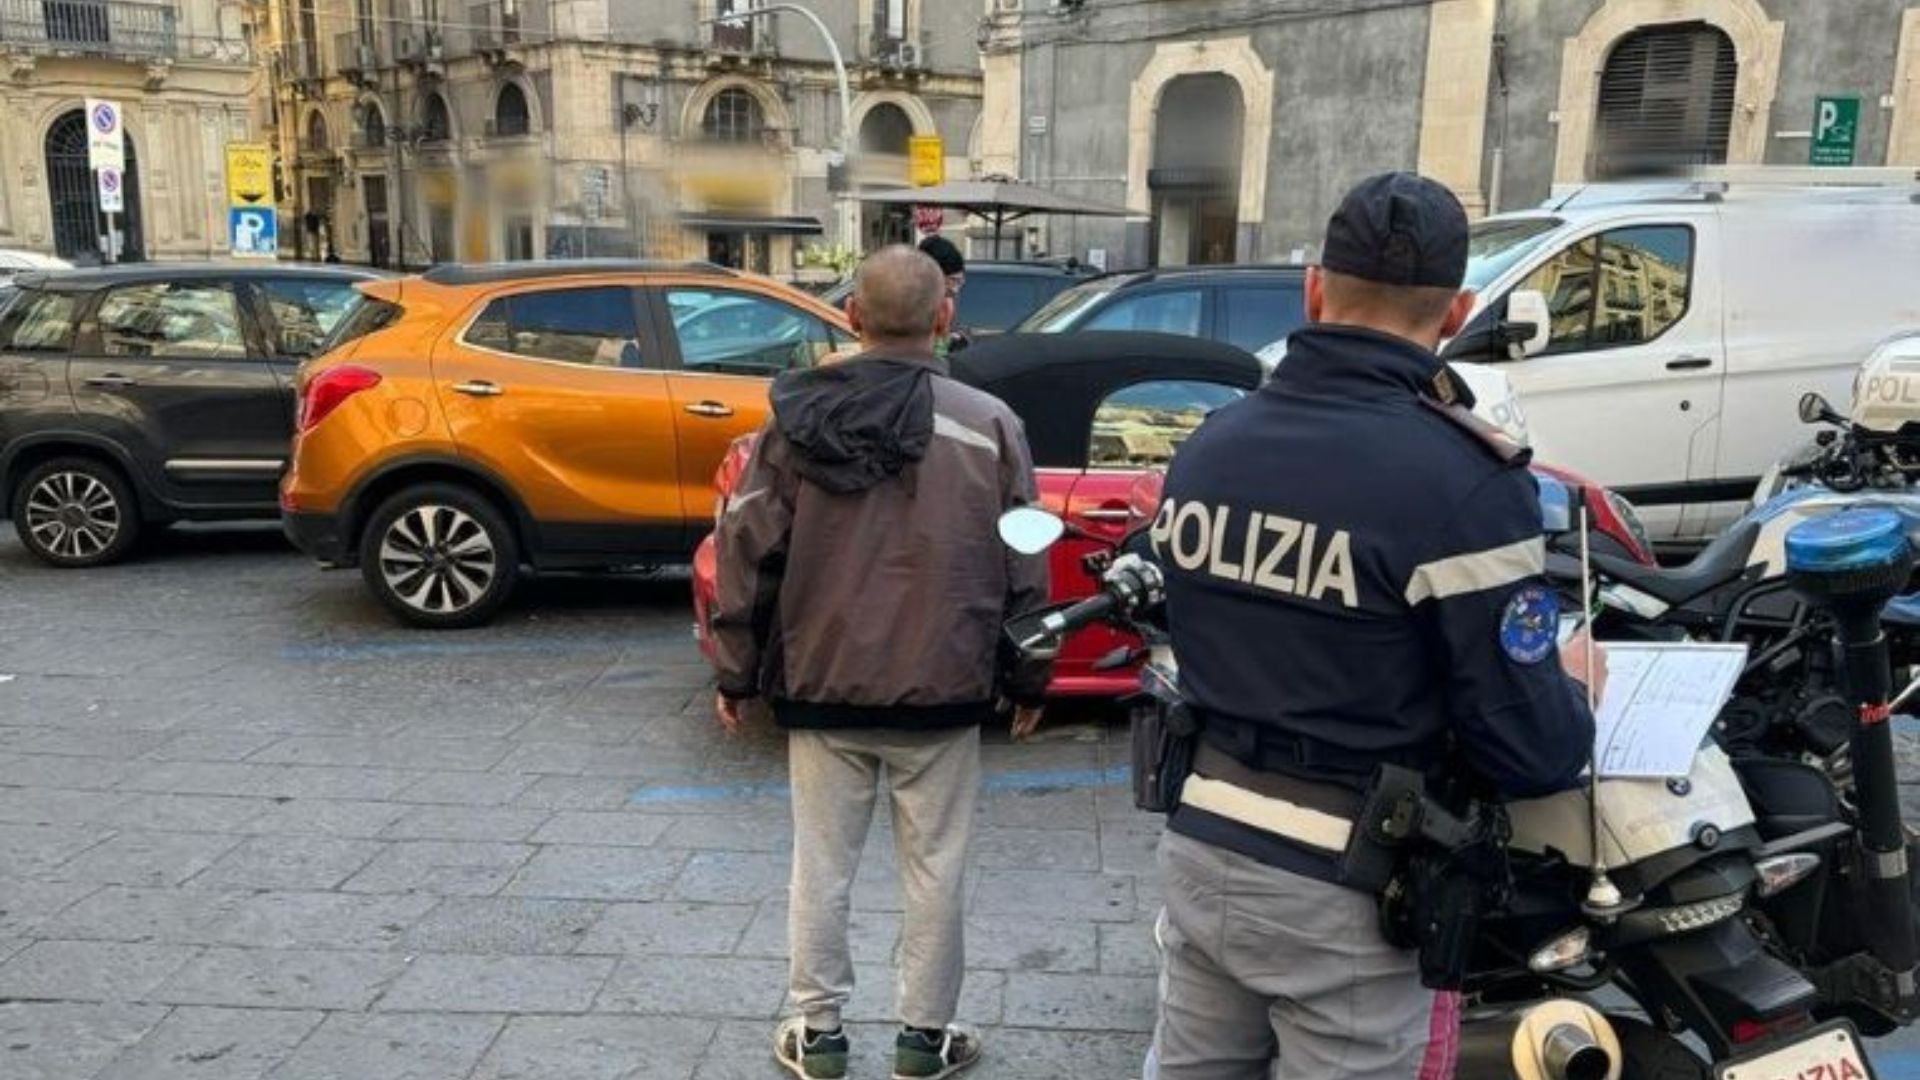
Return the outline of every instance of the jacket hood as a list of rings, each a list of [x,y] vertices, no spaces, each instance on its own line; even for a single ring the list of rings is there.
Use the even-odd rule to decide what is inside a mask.
[[[924,458],[933,434],[933,359],[870,355],[815,369],[789,373],[778,378],[769,393],[775,425],[796,453],[796,469],[803,478],[836,495],[866,491]]]

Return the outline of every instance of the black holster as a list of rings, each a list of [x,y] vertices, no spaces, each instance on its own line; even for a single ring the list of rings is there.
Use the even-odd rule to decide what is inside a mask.
[[[1343,867],[1358,868],[1368,882],[1376,881],[1382,937],[1397,947],[1417,950],[1422,985],[1434,990],[1459,990],[1467,976],[1482,915],[1505,896],[1508,883],[1506,817],[1497,805],[1474,803],[1465,815],[1455,814],[1430,796],[1420,773],[1395,766],[1383,766],[1375,775]],[[1380,868],[1383,858],[1388,867],[1382,880]],[[1358,876],[1349,883],[1365,888]]]
[[[1158,813],[1171,813],[1179,804],[1181,788],[1192,771],[1200,727],[1190,708],[1183,703],[1149,700],[1131,711],[1131,760],[1135,804],[1138,809]]]

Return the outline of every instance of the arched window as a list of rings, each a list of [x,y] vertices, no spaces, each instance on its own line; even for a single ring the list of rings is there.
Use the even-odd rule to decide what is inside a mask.
[[[330,142],[328,130],[324,115],[317,110],[309,114],[305,138],[305,149],[312,152],[323,153],[329,149]]]
[[[736,87],[721,90],[707,105],[702,123],[702,136],[711,141],[743,144],[761,140],[764,122],[759,103],[749,91]]]
[[[907,155],[913,130],[912,122],[904,110],[892,103],[881,103],[869,110],[861,121],[859,133],[859,145],[864,152],[901,156]]]
[[[362,145],[369,148],[376,148],[384,145],[386,138],[386,124],[383,112],[377,104],[369,102],[362,106],[360,117],[360,129]]]
[[[519,86],[513,83],[508,83],[502,86],[496,99],[494,111],[494,134],[501,136],[521,136],[530,132],[530,117],[527,99]]]
[[[445,99],[437,93],[427,95],[424,106],[422,129],[422,140],[426,142],[445,142],[451,139],[451,119]]]
[[[1725,163],[1733,115],[1738,64],[1734,44],[1722,30],[1702,22],[1645,27],[1621,38],[1607,58],[1600,79],[1592,176],[1600,179],[1689,165]]]

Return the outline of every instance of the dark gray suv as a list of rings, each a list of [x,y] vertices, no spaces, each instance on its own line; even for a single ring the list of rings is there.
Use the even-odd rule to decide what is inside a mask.
[[[361,300],[352,285],[375,275],[352,269],[284,264],[144,264],[124,267],[22,274],[13,278],[14,295],[0,312],[0,516],[10,516],[26,549],[48,563],[67,567],[102,566],[132,551],[144,526],[182,520],[273,518],[278,514],[277,483],[288,459],[293,422],[295,367],[321,349],[331,331]]]

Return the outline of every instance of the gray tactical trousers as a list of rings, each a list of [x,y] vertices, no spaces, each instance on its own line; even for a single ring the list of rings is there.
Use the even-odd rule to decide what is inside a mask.
[[[940,1028],[954,1021],[964,970],[965,867],[981,776],[979,728],[971,727],[928,731],[875,730],[793,731],[788,739],[795,839],[789,908],[790,994],[793,1004],[816,1031],[837,1028],[855,982],[848,940],[850,893],[874,811],[883,768],[890,791],[896,855],[905,902],[904,928],[900,947],[899,1020],[915,1027]]]
[[[1376,900],[1359,892],[1274,868],[1232,852],[1168,831],[1158,849],[1166,901],[1156,929],[1163,950],[1159,1018],[1145,1071],[1147,1080],[1448,1080],[1457,1046],[1457,997],[1425,990],[1419,983],[1414,954],[1388,946],[1377,929]]]

